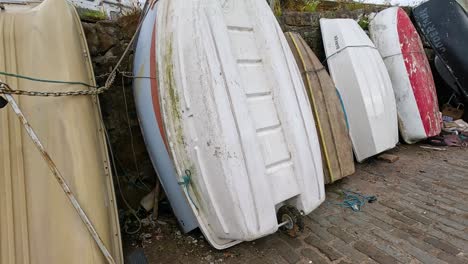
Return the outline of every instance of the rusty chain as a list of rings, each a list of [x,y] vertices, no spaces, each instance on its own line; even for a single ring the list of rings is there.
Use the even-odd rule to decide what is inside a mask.
[[[107,80],[105,85],[101,87],[95,87],[89,86],[93,89],[85,90],[55,92],[46,91],[42,92],[36,91],[16,90],[12,89],[7,83],[0,81],[0,94],[20,95],[31,96],[53,97],[70,96],[96,95],[102,94],[108,90],[112,85],[115,81],[116,75],[118,73],[124,77],[129,78],[141,78],[154,79],[151,77],[145,77],[133,76],[131,72],[117,70],[110,73],[106,73],[101,75],[95,76],[96,79],[105,77],[109,76]]]
[[[117,73],[121,73],[124,77],[141,78],[151,78],[149,77],[135,77],[131,75],[131,73],[118,71],[122,62],[132,47],[137,35],[140,30],[143,23],[142,23],[148,12],[148,8],[142,15],[142,18],[139,23],[135,32],[129,42],[126,48],[120,58],[111,72],[101,75],[94,77],[96,78],[100,78],[108,76],[104,86],[98,87],[87,85],[85,85],[92,89],[85,90],[67,91],[56,92],[48,91],[37,91],[17,90],[13,89],[6,83],[0,80],[0,94],[36,96],[50,97],[71,96],[96,95],[101,94],[110,89],[116,78]],[[68,83],[66,82],[58,81],[36,80],[35,81],[49,82],[56,83]],[[19,75],[13,74],[7,74],[15,76],[19,78]],[[30,79],[34,79],[29,77],[23,76],[23,78]],[[78,84],[75,82],[70,82],[70,84]]]
[[[0,94],[20,95],[33,96],[51,97],[72,96],[95,95],[101,94],[108,90],[114,82],[116,75],[116,71],[111,72],[104,86],[92,89],[85,90],[67,91],[56,92],[46,91],[35,91],[17,90],[11,89],[8,83],[0,82]],[[102,76],[97,76],[100,77]]]

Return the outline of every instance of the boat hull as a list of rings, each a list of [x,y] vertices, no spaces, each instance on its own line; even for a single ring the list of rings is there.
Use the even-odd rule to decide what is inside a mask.
[[[348,131],[346,118],[341,100],[333,82],[324,67],[316,56],[299,34],[288,32],[285,35],[291,49],[295,58],[303,79],[312,108],[321,147],[323,164],[324,169],[325,183],[331,183],[354,173],[355,169],[352,146]]]
[[[172,182],[182,182],[181,187],[203,233],[212,246],[218,249],[223,249],[245,241],[249,241],[275,232],[278,228],[277,210],[284,205],[290,205],[307,215],[324,201],[324,187],[321,156],[313,116],[299,72],[282,32],[266,2],[253,0],[228,0],[224,1],[204,0],[189,1],[175,0],[159,0],[156,24],[157,98],[160,105],[163,135],[177,175],[160,175],[160,177],[173,177]]]
[[[378,51],[365,33],[353,19],[321,19],[320,23],[330,74],[342,97],[349,124],[351,138],[356,159],[361,162],[368,158],[394,147],[398,141],[398,127],[395,98],[393,92],[391,81],[384,63]]]
[[[108,263],[72,205],[12,109],[8,105],[0,111],[0,188],[0,263]],[[116,263],[123,263],[121,240],[115,195],[99,104],[97,96],[74,96],[52,97],[14,96],[19,106],[68,184]],[[0,71],[53,80],[74,81],[95,85],[93,70],[80,20],[73,6],[63,0],[47,0],[38,5],[6,5],[0,16]],[[92,89],[82,85],[44,83],[0,75],[0,79],[9,84],[11,88],[32,91],[71,91]]]
[[[446,71],[451,73],[453,81],[457,84],[458,88],[456,92],[468,101],[468,60],[466,54],[466,37],[468,34],[468,16],[466,10],[456,0],[449,0],[443,1],[431,0],[420,5],[413,10],[415,20],[418,26],[425,38],[434,49],[441,62],[439,66],[444,65],[446,69],[441,69],[443,77]]]
[[[393,7],[385,10],[377,14],[370,24],[370,28],[371,38],[382,56],[387,67],[392,82],[397,104],[400,134],[405,142],[411,144],[440,134],[442,121],[439,109],[435,86],[430,66],[425,53],[419,36],[409,17],[403,9],[397,7]]]
[[[151,161],[169,201],[180,226],[184,232],[188,232],[198,227],[198,223],[189,205],[182,186],[177,181],[178,177],[174,163],[169,151],[162,118],[160,100],[158,92],[157,62],[156,49],[159,44],[156,38],[157,32],[158,3],[147,6],[147,14],[140,30],[135,51],[134,64],[134,76],[138,77],[134,81],[133,88],[139,122]]]

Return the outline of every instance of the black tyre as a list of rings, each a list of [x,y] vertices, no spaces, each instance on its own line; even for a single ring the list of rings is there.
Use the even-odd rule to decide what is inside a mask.
[[[304,229],[304,220],[302,214],[295,207],[287,205],[285,205],[280,208],[277,213],[277,218],[279,223],[289,222],[287,224],[283,225],[280,229],[286,233],[288,235],[292,237],[297,237]]]

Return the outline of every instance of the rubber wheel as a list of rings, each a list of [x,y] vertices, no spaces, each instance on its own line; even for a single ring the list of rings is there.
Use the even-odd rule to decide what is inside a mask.
[[[5,107],[8,103],[8,101],[2,97],[0,95],[0,109]]]
[[[280,230],[281,230],[291,237],[297,237],[304,229],[304,220],[302,214],[295,207],[287,205],[285,205],[280,208],[277,213],[277,218],[279,223],[284,223],[282,222],[288,221],[289,223],[281,227]]]
[[[148,262],[143,250],[144,249],[139,248],[137,249],[136,249],[131,253],[127,256],[126,264],[148,264]]]

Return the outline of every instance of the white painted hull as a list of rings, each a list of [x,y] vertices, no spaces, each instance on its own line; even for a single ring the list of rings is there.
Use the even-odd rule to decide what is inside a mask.
[[[184,193],[177,180],[178,176],[174,163],[167,149],[163,136],[164,130],[160,114],[160,105],[157,90],[157,78],[155,46],[155,23],[158,11],[158,4],[150,7],[140,30],[134,58],[134,75],[145,78],[136,78],[133,84],[135,101],[140,125],[150,158],[160,180],[162,186],[170,202],[171,206],[180,226],[184,232],[189,232],[198,227],[198,223],[189,205]]]
[[[391,81],[384,63],[379,53],[365,33],[353,19],[321,19],[320,22],[325,50],[330,73],[342,97],[349,122],[351,137],[356,158],[359,162],[394,147],[398,142],[398,129],[395,98],[393,92]]]
[[[385,10],[377,14],[370,24],[370,29],[371,37],[383,58],[391,78],[397,104],[400,133],[405,142],[411,144],[428,138],[440,134],[441,130],[441,116],[438,105],[436,92],[431,70],[418,34],[404,10],[397,7],[393,7]]]
[[[277,231],[279,224],[275,213],[283,205],[291,205],[308,214],[322,203],[325,197],[321,156],[312,112],[300,74],[282,32],[266,2],[262,0],[197,0],[193,1],[175,0],[159,0],[158,13],[154,30],[157,71],[158,71],[156,93],[159,98],[163,129],[161,135],[166,142],[178,176],[159,174],[160,178],[170,178],[174,182],[183,182],[183,175],[191,174],[191,179],[184,192],[206,238],[216,249],[223,249],[244,241],[250,241]],[[153,109],[154,104],[138,102],[140,108]],[[146,137],[160,133],[156,131],[145,131]],[[149,144],[148,149],[158,147]]]

